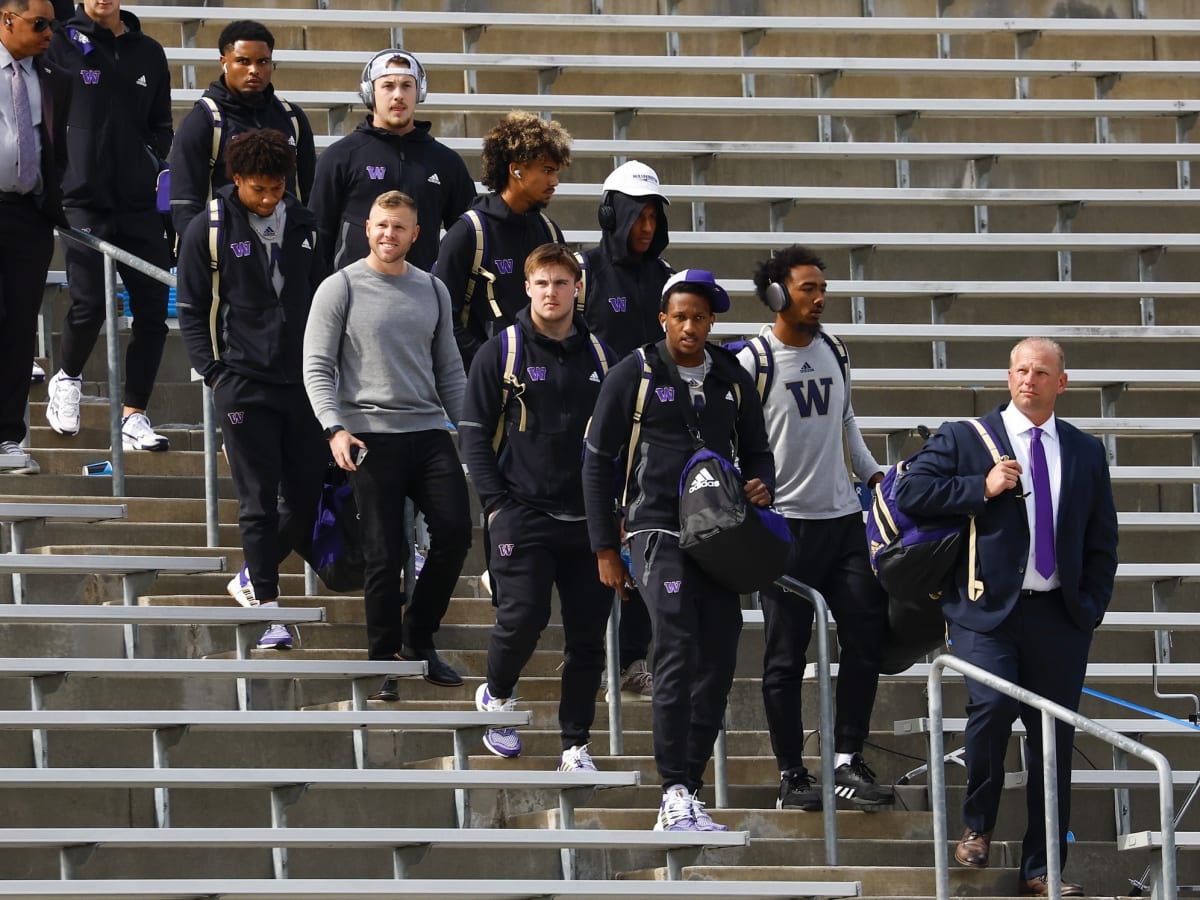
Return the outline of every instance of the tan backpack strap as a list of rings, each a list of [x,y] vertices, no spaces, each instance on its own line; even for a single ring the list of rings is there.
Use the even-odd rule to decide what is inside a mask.
[[[524,431],[527,423],[526,409],[521,398],[526,386],[517,379],[517,370],[520,363],[521,338],[516,324],[507,327],[502,333],[501,345],[503,349],[501,389],[501,404],[500,413],[492,443],[494,451],[498,451],[503,440],[507,406],[510,398],[515,395],[520,406],[520,417],[518,421],[518,431]]]
[[[472,225],[475,235],[475,246],[471,274],[483,280],[485,284],[486,297],[494,317],[498,319],[502,317],[502,312],[495,300],[494,289],[495,275],[483,267],[484,251],[484,232],[481,217],[477,210],[472,209],[463,213],[463,217]],[[464,296],[464,306],[469,308],[476,284],[474,278],[469,278],[467,284]]]
[[[209,165],[210,172],[208,197],[212,198],[211,185],[211,172],[215,167],[219,154],[223,129],[223,120],[219,105],[210,97],[203,96],[197,101],[207,109],[211,120],[212,132]]]
[[[635,352],[642,366],[642,373],[635,401],[630,438],[627,450],[627,461],[624,485],[621,504],[623,508],[626,505],[637,445],[640,439],[641,421],[652,379],[652,372],[644,350],[639,348]]]
[[[968,596],[971,601],[978,601],[984,594],[985,586],[982,580],[978,578],[977,567],[977,532],[975,520],[975,516],[971,514],[969,518],[968,535],[968,575],[967,588]],[[1000,462],[1004,457],[997,446],[991,434],[981,420],[976,418],[967,421],[974,427],[980,439],[988,450],[992,457],[993,465]]]
[[[222,212],[220,200],[215,198],[209,202],[208,221],[209,264],[211,269],[212,297],[209,319],[210,339],[215,360],[220,360],[220,352],[217,336],[220,298],[219,273],[219,244],[222,227]]]

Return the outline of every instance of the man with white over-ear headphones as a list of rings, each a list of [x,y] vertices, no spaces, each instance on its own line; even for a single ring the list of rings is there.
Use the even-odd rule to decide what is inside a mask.
[[[420,232],[406,258],[409,263],[429,272],[437,259],[439,236],[471,204],[477,190],[461,156],[433,137],[430,122],[416,119],[418,107],[427,94],[427,75],[415,55],[401,48],[390,48],[374,54],[365,65],[360,76],[359,93],[368,113],[356,129],[323,152],[318,163],[310,207],[318,218],[319,250],[333,268],[341,268],[366,256],[369,250],[364,227],[375,199],[384,192],[398,190],[416,200]]]
[[[317,162],[311,124],[300,107],[277,95],[272,81],[275,38],[266,26],[254,20],[235,20],[223,29],[217,40],[222,72],[207,88],[180,124],[171,151],[171,212],[174,228],[181,237],[190,221],[222,187],[233,182],[226,171],[225,152],[229,139],[251,129],[271,128],[285,135],[297,154],[295,172],[287,178],[286,192],[307,203]]]

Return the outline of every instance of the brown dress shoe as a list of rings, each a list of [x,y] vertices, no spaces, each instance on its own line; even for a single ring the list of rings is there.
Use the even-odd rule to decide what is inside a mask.
[[[1049,895],[1049,887],[1046,874],[1029,879],[1019,879],[1019,896],[1045,897]],[[1061,894],[1065,897],[1073,897],[1084,896],[1085,892],[1080,885],[1063,881],[1061,885]]]
[[[955,859],[964,866],[974,868],[986,868],[989,863],[989,857],[991,838],[991,832],[976,832],[967,827],[955,850]]]

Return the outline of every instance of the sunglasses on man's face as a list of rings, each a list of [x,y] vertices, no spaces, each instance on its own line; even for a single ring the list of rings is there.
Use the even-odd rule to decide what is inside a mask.
[[[35,33],[40,33],[45,31],[50,28],[52,24],[52,20],[44,17],[37,17],[31,20],[19,13],[11,12],[9,14],[28,22],[31,22],[31,27]]]

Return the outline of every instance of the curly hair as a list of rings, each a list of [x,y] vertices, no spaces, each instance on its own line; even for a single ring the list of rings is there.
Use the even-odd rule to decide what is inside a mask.
[[[271,31],[263,24],[253,20],[235,20],[227,25],[218,36],[217,48],[223,56],[227,48],[239,41],[260,42],[266,43],[269,49],[274,50],[275,39]]]
[[[510,162],[525,163],[544,156],[563,169],[570,165],[570,136],[558,121],[547,121],[530,112],[515,110],[505,116],[483,139],[481,182],[498,193],[508,184]]]
[[[824,272],[826,263],[810,249],[801,245],[795,244],[773,252],[769,258],[758,263],[753,274],[753,281],[757,298],[766,305],[766,289],[771,282],[785,284],[792,268],[799,266],[813,266]]]
[[[296,152],[283,134],[277,130],[265,128],[248,130],[236,135],[229,140],[225,152],[226,171],[229,177],[257,175],[285,179],[291,177],[296,169]]]

